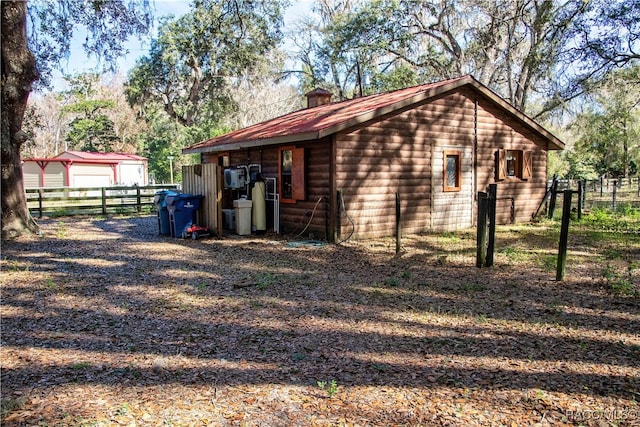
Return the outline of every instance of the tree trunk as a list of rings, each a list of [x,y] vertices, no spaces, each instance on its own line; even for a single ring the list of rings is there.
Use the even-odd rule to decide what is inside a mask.
[[[1,229],[2,239],[9,238],[28,232],[37,232],[38,228],[27,208],[22,171],[20,152],[22,145],[27,139],[26,133],[22,131],[22,124],[27,105],[28,97],[32,89],[32,84],[38,77],[35,58],[28,46],[26,30],[27,14],[27,1],[1,1],[1,55],[2,59],[1,72],[2,83],[1,124]]]

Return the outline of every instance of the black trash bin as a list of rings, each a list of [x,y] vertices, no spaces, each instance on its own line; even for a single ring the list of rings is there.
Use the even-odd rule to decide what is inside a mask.
[[[156,207],[157,212],[158,226],[159,234],[167,236],[171,235],[169,214],[167,206],[166,197],[169,196],[174,196],[180,193],[170,190],[161,190],[155,193],[154,199],[154,203]]]
[[[201,205],[202,195],[183,194],[169,195],[165,198],[168,210],[171,236],[177,238],[185,238],[187,235],[187,228],[193,224],[195,219],[195,214]]]

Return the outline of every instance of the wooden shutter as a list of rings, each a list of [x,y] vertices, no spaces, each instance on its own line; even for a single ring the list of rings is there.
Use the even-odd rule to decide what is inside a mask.
[[[504,180],[507,176],[506,169],[506,151],[502,149],[496,151],[496,164],[495,168],[496,172],[496,181]]]
[[[296,200],[305,200],[305,159],[304,148],[294,148],[292,151],[292,198]]]
[[[524,151],[522,154],[522,170],[521,179],[526,180],[532,178],[533,174],[532,163],[532,151]]]

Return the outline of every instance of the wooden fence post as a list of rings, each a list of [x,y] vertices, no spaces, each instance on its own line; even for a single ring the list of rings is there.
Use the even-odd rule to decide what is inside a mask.
[[[489,231],[488,240],[488,244],[485,262],[485,266],[489,267],[493,265],[494,259],[496,224],[496,216],[497,194],[497,184],[490,184],[489,186],[487,198],[488,198],[488,218],[489,224],[488,233]]]
[[[141,213],[142,208],[141,201],[141,194],[139,186],[136,185],[136,204],[137,212],[140,213]]]
[[[578,182],[578,220],[582,220],[583,199],[585,191],[585,187],[584,182],[585,181],[581,180],[579,181]]]
[[[558,182],[557,180],[553,182],[550,199],[549,209],[548,216],[549,219],[552,219],[554,215],[557,199],[557,192]]]
[[[600,194],[601,198],[603,196],[604,188],[604,178],[602,175],[600,178]]]
[[[38,194],[39,214],[39,218],[42,218],[43,214],[43,193],[44,193],[42,189],[38,189]]]
[[[337,190],[336,197],[337,197],[336,204],[336,240],[337,242],[341,241],[341,217],[342,211],[341,213],[342,205],[342,192],[341,190]]]
[[[516,222],[515,201],[515,197],[510,197],[510,223],[515,226]]]
[[[612,211],[616,212],[617,208],[617,180],[614,179],[613,181],[612,196]]]
[[[102,187],[102,215],[106,215],[107,213],[107,189],[104,187]]]
[[[104,187],[101,188],[102,202],[102,214],[105,215],[107,214],[106,192],[106,188]]]
[[[564,279],[566,264],[568,237],[572,198],[573,190],[565,190],[563,193],[563,206],[560,237],[557,263],[556,280],[561,281]]]
[[[401,250],[401,215],[400,200],[399,193],[396,192],[395,199],[395,203],[396,225],[396,254],[399,254]]]
[[[331,233],[331,229],[329,220],[330,218],[330,214],[331,210],[330,205],[330,201],[328,197],[324,197],[325,211],[325,240],[330,241],[330,240],[329,236],[333,237]]]
[[[487,193],[483,192],[478,192],[478,201],[477,224],[477,245],[476,266],[481,269],[486,260],[487,240],[487,218],[488,202]]]

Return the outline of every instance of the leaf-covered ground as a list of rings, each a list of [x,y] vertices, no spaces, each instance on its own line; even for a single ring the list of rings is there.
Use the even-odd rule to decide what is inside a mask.
[[[2,334],[2,425],[104,425],[377,426],[400,425],[415,426],[640,425],[640,267],[640,235],[582,231],[572,232],[566,281],[555,282],[556,231],[541,225],[500,228],[494,268],[475,269],[474,232],[404,237],[402,254],[396,257],[393,239],[334,245],[294,244],[278,236],[185,240],[158,236],[155,217],[101,219],[75,218],[44,220],[42,237],[24,237],[2,245]]]

